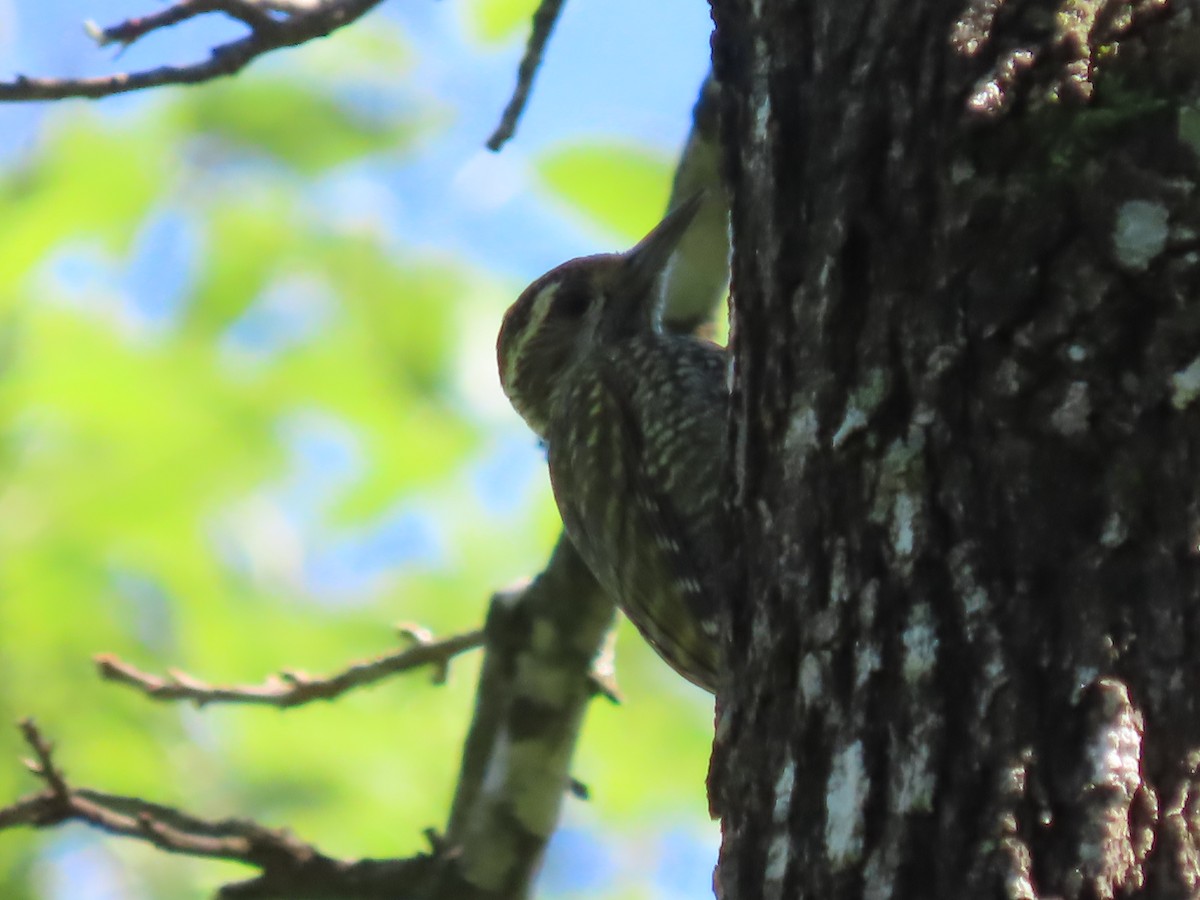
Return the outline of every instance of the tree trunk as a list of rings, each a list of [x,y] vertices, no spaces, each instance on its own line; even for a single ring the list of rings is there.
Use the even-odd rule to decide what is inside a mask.
[[[723,898],[1200,897],[1200,236],[1197,195],[1199,3],[1007,0],[713,0],[715,72],[723,85],[723,137],[733,198],[733,540],[742,564],[729,617],[732,682],[720,697],[711,792],[725,832],[717,885]]]

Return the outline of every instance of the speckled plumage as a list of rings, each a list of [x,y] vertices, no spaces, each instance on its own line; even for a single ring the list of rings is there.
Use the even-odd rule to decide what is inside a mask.
[[[659,654],[682,675],[705,689],[715,690],[721,669],[714,614],[720,599],[721,544],[718,538],[728,390],[726,352],[710,342],[660,331],[653,306],[659,275],[692,213],[686,208],[674,213],[631,252],[569,261],[531,284],[509,311],[498,344],[502,381],[514,407],[547,443],[551,480],[565,529],[589,568]]]

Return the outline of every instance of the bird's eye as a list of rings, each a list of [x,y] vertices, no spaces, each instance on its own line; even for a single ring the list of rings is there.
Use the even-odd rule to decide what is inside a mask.
[[[553,309],[554,315],[569,319],[581,319],[588,309],[591,297],[584,284],[568,282],[560,287],[558,295],[555,299]]]

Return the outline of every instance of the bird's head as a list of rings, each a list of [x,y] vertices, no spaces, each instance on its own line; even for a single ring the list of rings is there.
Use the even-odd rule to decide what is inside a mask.
[[[679,242],[690,225],[700,204],[700,196],[694,196],[667,214],[635,247],[625,253],[596,255],[574,259],[560,265],[531,283],[507,311],[498,337],[497,350],[501,384],[512,405],[538,435],[544,437],[555,383],[569,366],[586,358],[594,349],[636,333],[658,328],[661,279]]]

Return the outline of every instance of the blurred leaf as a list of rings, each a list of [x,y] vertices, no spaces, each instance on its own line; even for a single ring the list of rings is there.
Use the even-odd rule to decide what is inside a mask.
[[[169,169],[161,134],[148,127],[134,127],[118,132],[100,126],[89,116],[78,116],[40,146],[36,155],[23,165],[0,176],[0,308],[16,301],[15,287],[34,263],[58,242],[81,234],[100,239],[114,252],[124,248],[132,238],[157,192],[162,189],[164,175]]]
[[[397,150],[407,146],[430,120],[414,110],[399,114],[390,109],[386,114],[372,114],[339,101],[320,90],[293,81],[249,79],[208,84],[203,91],[190,92],[173,110],[171,117],[189,130],[224,140],[244,149],[261,152],[308,175],[364,155]]]
[[[460,271],[411,259],[398,259],[373,240],[321,238],[311,249],[310,259],[318,261],[347,310],[362,330],[355,336],[367,346],[375,346],[384,364],[411,389],[431,393],[443,389],[451,371],[455,332],[454,314],[458,300],[467,290],[468,281]]]
[[[335,40],[322,40],[309,42],[294,48],[279,62],[298,77],[311,78],[315,73],[340,89],[372,86],[394,92],[397,87],[405,87],[405,81],[415,67],[415,53],[409,39],[400,24],[383,16],[374,16],[367,27],[350,28],[339,31]]]
[[[287,260],[282,255],[292,237],[293,206],[282,196],[260,192],[258,196],[240,202],[232,198],[213,207],[207,221],[206,265],[198,275],[186,312],[186,326],[209,338],[217,336],[244,312],[274,274]]]
[[[651,817],[658,810],[668,809],[678,816],[707,816],[707,800],[704,787],[712,738],[713,697],[678,677],[654,652],[628,621],[622,616],[617,639],[617,679],[626,697],[620,707],[602,703],[593,704],[579,752],[577,775],[591,786],[601,816],[613,822]],[[622,771],[624,766],[637,764],[637,778],[627,777]],[[636,748],[628,746],[627,735],[637,734]]]
[[[637,146],[597,142],[570,145],[545,153],[536,164],[536,169],[546,186],[560,198],[627,240],[637,240],[658,221],[666,207],[672,173],[672,160],[665,155]]]
[[[528,30],[538,4],[537,0],[471,0],[467,7],[468,19],[476,38],[488,43],[496,43],[507,40],[520,32]]]

